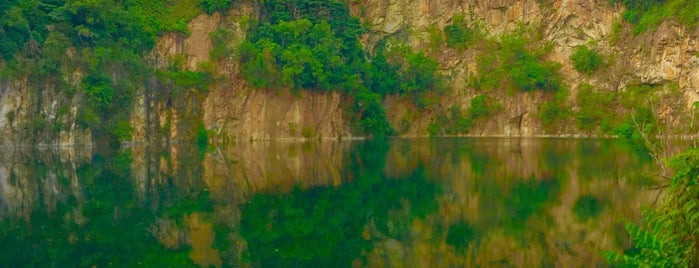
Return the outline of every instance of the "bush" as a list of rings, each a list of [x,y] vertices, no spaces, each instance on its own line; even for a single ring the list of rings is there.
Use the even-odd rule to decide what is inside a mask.
[[[232,0],[201,0],[200,4],[202,9],[203,10],[208,14],[212,14],[217,11],[223,11],[229,8],[232,2]]]
[[[209,134],[203,124],[199,124],[199,126],[197,130],[195,140],[196,144],[199,149],[204,149],[208,146]]]
[[[467,133],[478,119],[487,117],[497,112],[502,107],[496,101],[484,95],[479,95],[471,99],[471,104],[465,113],[460,110],[457,106],[450,106],[448,115],[438,115],[435,122],[433,122],[434,126],[428,126],[427,132],[432,136],[440,134],[458,134]]]
[[[478,32],[468,27],[463,14],[459,14],[452,17],[452,22],[444,27],[444,31],[446,36],[446,42],[448,47],[457,49],[461,50],[467,47],[477,38]]]
[[[132,136],[133,128],[129,122],[127,121],[118,121],[116,125],[113,132],[120,142],[125,142],[130,141],[132,140]]]
[[[642,226],[627,222],[626,229],[633,242],[633,250],[620,254],[613,252],[604,252],[605,258],[612,263],[625,267],[697,267],[699,263],[699,241],[695,238],[699,237],[699,189],[696,185],[699,174],[699,149],[690,149],[673,157],[666,162],[674,174],[669,180],[669,186],[665,195],[664,202],[658,208],[644,210]]]
[[[549,101],[542,103],[539,107],[539,117],[541,121],[543,126],[548,129],[551,128],[558,123],[563,121],[569,118],[571,114],[571,110],[565,105],[565,101],[568,95],[568,94],[565,90],[561,90],[555,94],[553,99]]]
[[[207,92],[209,84],[213,81],[213,77],[210,72],[205,72],[182,70],[184,71],[158,71],[157,73],[162,80],[168,81],[175,85],[184,89],[195,89],[199,92]]]
[[[506,35],[501,38],[500,44],[489,48],[489,50],[481,54],[478,59],[478,76],[472,81],[472,85],[479,89],[498,89],[504,86],[510,89],[524,91],[538,90],[553,91],[559,90],[562,86],[561,78],[558,72],[560,64],[543,59],[543,53],[531,50],[525,45],[532,42],[520,33],[516,34]]]
[[[578,198],[575,203],[573,207],[573,211],[579,220],[584,222],[589,219],[597,217],[601,212],[604,207],[602,203],[599,199],[592,195],[583,195]]]
[[[573,55],[571,54],[570,58],[573,63],[574,68],[579,72],[586,74],[592,74],[600,68],[604,63],[602,57],[594,50],[590,49],[585,46],[579,46],[574,49]]]
[[[663,21],[670,18],[676,19],[681,23],[690,27],[694,27],[699,25],[699,2],[692,0],[615,0],[613,1],[623,3],[628,9],[622,14],[623,18],[634,25],[633,32],[635,35],[646,32],[649,29],[655,29]]]
[[[621,137],[625,138],[638,139],[642,138],[642,134],[651,136],[658,133],[659,127],[656,121],[653,111],[648,106],[640,106],[633,108],[632,112],[621,125],[614,130],[614,133]]]
[[[598,126],[602,126],[604,122],[608,123],[614,116],[616,114],[612,107],[615,94],[613,93],[594,92],[592,85],[584,83],[582,83],[578,86],[577,103],[579,109],[574,115],[576,122],[576,126],[581,130],[593,130]]]
[[[211,40],[213,44],[213,48],[211,52],[210,51],[210,56],[212,60],[221,60],[233,54],[233,49],[227,44],[232,40],[233,36],[233,32],[222,28],[212,31],[209,35]]]

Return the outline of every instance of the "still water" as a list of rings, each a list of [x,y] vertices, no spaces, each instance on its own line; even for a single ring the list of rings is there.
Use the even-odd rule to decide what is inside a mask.
[[[289,143],[271,142],[243,143],[221,148],[199,149],[182,145],[159,149],[136,147],[113,151],[82,149],[41,149],[0,154],[0,267],[134,267],[394,267],[577,267],[606,266],[600,252],[629,248],[629,242],[623,228],[625,220],[637,221],[642,207],[651,205],[659,194],[655,191],[657,166],[642,146],[617,140],[553,139],[466,139],[460,138],[346,142]]]

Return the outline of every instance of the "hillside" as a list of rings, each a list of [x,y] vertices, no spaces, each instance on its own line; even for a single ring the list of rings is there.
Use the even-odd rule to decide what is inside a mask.
[[[480,136],[638,136],[637,128],[653,134],[694,135],[694,116],[699,93],[699,64],[696,23],[699,5],[689,1],[640,2],[575,0],[381,1],[233,1],[227,0],[123,1],[101,0],[79,1],[23,0],[0,3],[0,131],[4,144],[35,144],[56,145],[131,142],[193,141],[223,143],[238,140],[332,138],[379,136],[471,135]]]

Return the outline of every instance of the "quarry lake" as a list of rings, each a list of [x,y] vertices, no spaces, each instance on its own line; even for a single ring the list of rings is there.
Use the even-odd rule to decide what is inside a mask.
[[[202,149],[181,144],[158,149],[136,146],[115,151],[84,148],[26,149],[0,155],[0,267],[199,267],[550,267],[576,267],[607,266],[601,252],[629,250],[630,242],[623,226],[628,221],[639,222],[643,206],[652,206],[659,195],[656,163],[644,146],[633,142],[613,139],[441,138],[330,142],[243,142],[228,146]]]

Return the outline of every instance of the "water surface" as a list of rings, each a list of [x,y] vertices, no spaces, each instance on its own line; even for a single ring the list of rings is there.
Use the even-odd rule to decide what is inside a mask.
[[[656,185],[657,167],[642,146],[618,140],[568,139],[459,139],[454,138],[348,142],[293,143],[273,142],[245,143],[203,150],[182,145],[165,148],[133,147],[116,151],[66,148],[21,151],[0,156],[0,267],[88,267],[92,266],[225,267],[546,267],[554,265],[568,267],[606,266],[600,254],[603,250],[624,250],[630,245],[623,229],[624,219],[637,220],[642,206],[652,205],[659,192],[647,189]]]

